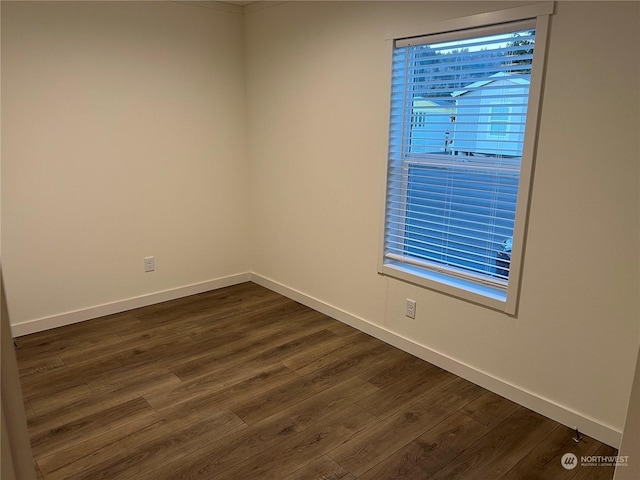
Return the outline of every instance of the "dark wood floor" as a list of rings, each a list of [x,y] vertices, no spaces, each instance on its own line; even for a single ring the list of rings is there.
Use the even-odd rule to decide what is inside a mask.
[[[570,429],[321,314],[252,283],[235,286],[19,338],[17,353],[34,456],[40,479],[95,479],[158,480],[164,479],[305,480],[316,479],[373,480],[412,479],[499,480],[530,479],[612,479],[613,468],[581,466],[569,471],[561,466],[561,455],[616,455],[616,450],[587,437],[576,445]]]

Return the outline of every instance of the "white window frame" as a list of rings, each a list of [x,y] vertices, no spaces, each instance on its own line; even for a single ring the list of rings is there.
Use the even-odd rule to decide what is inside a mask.
[[[457,40],[467,35],[471,37],[480,35],[476,32],[466,34],[465,30],[482,28],[484,32],[491,32],[494,27],[505,23],[535,18],[536,39],[530,83],[525,132],[521,162],[517,204],[508,285],[497,285],[490,282],[476,282],[441,271],[425,269],[406,261],[394,261],[385,250],[386,194],[388,181],[386,175],[383,188],[385,201],[381,214],[380,253],[378,257],[378,273],[504,312],[510,315],[517,314],[532,178],[538,132],[550,16],[554,12],[555,2],[546,2],[438,22],[422,26],[417,26],[398,32],[392,32],[388,41],[390,49],[389,60],[396,41],[400,40],[406,45],[419,42],[421,37],[438,35],[438,41]]]

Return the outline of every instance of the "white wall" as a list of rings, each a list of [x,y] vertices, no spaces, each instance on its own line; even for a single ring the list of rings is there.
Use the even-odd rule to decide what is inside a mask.
[[[2,2],[2,252],[11,320],[14,325],[159,292],[248,272],[248,197],[244,91],[242,14],[170,2]],[[144,274],[142,257],[155,256],[156,272]]]
[[[515,318],[377,274],[389,104],[390,34],[418,24],[506,8],[516,4],[499,2],[293,2],[248,12],[245,23],[253,250],[252,269],[258,277],[355,320],[371,330],[416,346],[414,350],[448,359],[462,371],[474,371],[506,392],[512,386],[531,405],[568,423],[579,417],[581,430],[617,444],[625,416],[639,339],[638,266],[639,213],[638,190],[639,72],[638,3],[557,2],[551,26],[547,73],[519,313]],[[404,302],[407,297],[417,300],[417,320],[404,318]]]

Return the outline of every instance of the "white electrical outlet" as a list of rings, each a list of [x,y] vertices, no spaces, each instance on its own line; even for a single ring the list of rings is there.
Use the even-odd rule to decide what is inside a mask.
[[[145,272],[151,272],[155,270],[155,263],[154,256],[147,256],[149,257],[144,257],[144,268]]]
[[[411,299],[406,299],[405,311],[405,315],[411,319],[415,319],[416,311],[416,301]]]

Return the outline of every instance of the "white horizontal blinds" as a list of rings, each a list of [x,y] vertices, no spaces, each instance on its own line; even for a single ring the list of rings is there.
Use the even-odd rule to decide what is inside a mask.
[[[438,271],[501,287],[507,284],[529,92],[529,87],[535,37],[534,21],[526,21],[396,41],[393,62],[385,254],[387,261]]]

